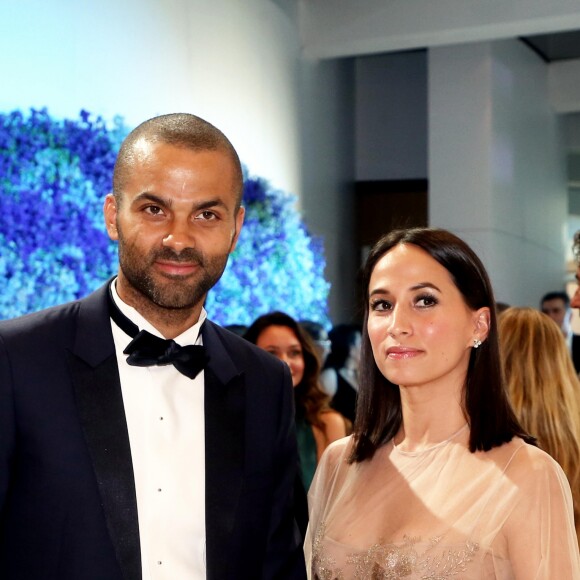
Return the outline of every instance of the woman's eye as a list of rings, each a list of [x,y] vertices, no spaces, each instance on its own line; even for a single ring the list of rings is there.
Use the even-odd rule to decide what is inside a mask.
[[[430,295],[419,296],[415,304],[419,307],[425,308],[433,306],[437,304],[438,302],[436,298],[434,296]]]
[[[388,311],[392,309],[392,305],[389,301],[383,300],[375,300],[371,302],[371,310],[381,312]]]
[[[289,353],[291,358],[298,358],[302,356],[302,351],[298,350],[294,350],[296,351],[292,351]]]

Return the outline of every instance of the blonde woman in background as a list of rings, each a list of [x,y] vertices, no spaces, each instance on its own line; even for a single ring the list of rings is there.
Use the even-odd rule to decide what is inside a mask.
[[[499,335],[507,389],[514,409],[523,428],[536,437],[540,447],[558,461],[568,478],[573,495],[576,530],[580,539],[580,382],[577,376],[564,338],[558,325],[546,315],[530,307],[511,307],[501,314],[499,320]]]

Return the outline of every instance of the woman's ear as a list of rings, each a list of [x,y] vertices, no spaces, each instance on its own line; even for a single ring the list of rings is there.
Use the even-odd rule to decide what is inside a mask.
[[[474,339],[477,339],[483,342],[487,337],[489,333],[490,327],[490,322],[491,316],[489,307],[482,307],[474,313],[475,321],[475,334]]]

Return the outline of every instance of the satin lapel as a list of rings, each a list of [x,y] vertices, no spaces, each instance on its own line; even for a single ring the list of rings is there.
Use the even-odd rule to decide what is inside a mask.
[[[203,333],[203,339],[209,359],[205,372],[205,438],[206,526],[206,554],[208,579],[225,577],[227,572],[228,554],[235,522],[236,510],[243,481],[243,474],[245,443],[245,414],[246,394],[243,374],[238,371],[215,328],[211,323],[205,322]]]
[[[74,352],[68,354],[78,411],[93,465],[109,532],[125,579],[141,580],[141,563],[136,496],[129,440],[116,357],[107,307],[105,287],[82,302],[79,315],[77,335]]]

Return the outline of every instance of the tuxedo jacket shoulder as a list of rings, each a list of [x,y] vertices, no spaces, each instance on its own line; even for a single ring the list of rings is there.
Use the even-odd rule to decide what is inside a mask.
[[[305,502],[305,498],[294,499],[294,493],[305,493],[301,487],[295,488],[299,463],[295,432],[293,390],[288,367],[276,358],[236,335],[207,320],[202,332],[209,359],[205,372],[206,458],[206,522],[208,577],[237,579],[252,578],[305,578],[301,536],[296,526],[294,506]],[[210,538],[229,537],[229,545]]]
[[[0,577],[7,580],[59,579],[141,579],[138,519],[130,449],[105,286],[87,298],[13,320],[0,322]],[[288,371],[279,362],[234,335],[208,321],[204,324],[203,339],[210,360],[205,371],[207,578],[304,578],[299,538],[295,534],[292,511],[292,491],[297,458],[293,430],[292,392]]]

